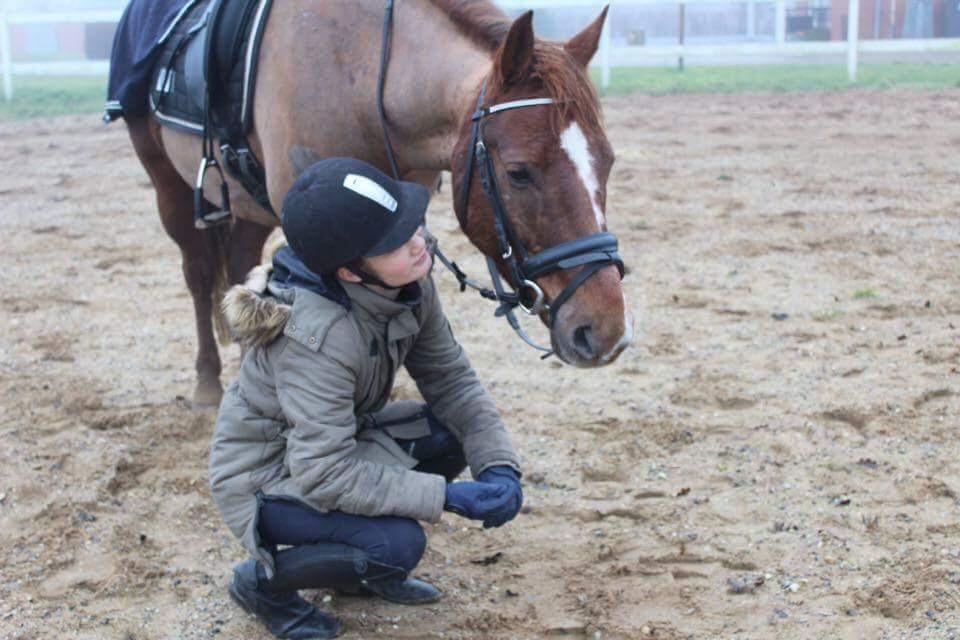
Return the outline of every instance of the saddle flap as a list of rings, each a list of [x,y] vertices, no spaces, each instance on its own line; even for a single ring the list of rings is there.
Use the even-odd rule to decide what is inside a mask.
[[[175,80],[158,87],[155,80],[150,102],[154,114],[163,124],[198,135],[202,133],[204,119],[208,118],[216,137],[233,139],[245,133],[249,124],[242,116],[248,110],[246,102],[252,99],[253,70],[246,69],[245,56],[248,47],[256,48],[261,38],[270,1],[265,0],[203,0],[192,3],[172,28],[154,71],[154,80],[162,74]]]
[[[204,21],[198,30],[194,32],[186,47],[184,55],[184,66],[183,73],[187,96],[191,104],[196,108],[202,111],[205,107],[206,99],[207,76],[206,69],[207,63],[206,54],[208,45],[209,31],[206,19]]]

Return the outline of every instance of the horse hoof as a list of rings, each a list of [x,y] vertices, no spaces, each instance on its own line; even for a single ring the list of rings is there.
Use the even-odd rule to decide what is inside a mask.
[[[194,393],[192,407],[195,410],[204,410],[219,407],[223,392],[222,388],[218,383],[214,385],[198,385]]]

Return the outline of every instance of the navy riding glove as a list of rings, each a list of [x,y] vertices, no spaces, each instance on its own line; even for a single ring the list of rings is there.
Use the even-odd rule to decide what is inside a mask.
[[[470,519],[483,520],[485,526],[490,513],[502,510],[507,506],[511,497],[507,488],[501,485],[483,482],[462,481],[446,484],[446,491],[444,509]]]
[[[488,467],[478,475],[477,479],[481,482],[504,486],[507,490],[508,500],[503,507],[488,513],[488,517],[484,521],[484,528],[501,526],[515,517],[522,507],[523,501],[523,495],[520,480],[520,473],[506,465]]]

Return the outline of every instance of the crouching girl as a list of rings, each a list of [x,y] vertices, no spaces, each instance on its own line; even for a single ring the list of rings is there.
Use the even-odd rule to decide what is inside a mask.
[[[281,223],[289,244],[274,256],[272,271],[260,270],[261,282],[230,290],[225,303],[234,334],[246,348],[238,379],[226,391],[217,419],[210,460],[211,493],[226,522],[252,556],[235,567],[229,593],[243,609],[256,615],[278,639],[332,638],[340,632],[337,619],[316,609],[297,593],[302,588],[332,588],[345,592],[367,592],[400,604],[425,604],[441,597],[436,587],[410,576],[425,551],[426,537],[418,521],[437,522],[445,509],[495,528],[513,519],[523,505],[518,459],[495,407],[451,331],[430,275],[433,260],[422,226],[429,195],[423,186],[394,180],[369,165],[353,159],[333,158],[314,164],[299,177],[283,202]],[[416,383],[425,402],[388,402],[396,372],[403,365]],[[475,481],[454,481],[468,465]]]

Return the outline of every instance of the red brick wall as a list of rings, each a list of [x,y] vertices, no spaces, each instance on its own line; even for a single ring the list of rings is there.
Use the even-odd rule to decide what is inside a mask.
[[[84,54],[84,43],[85,39],[84,32],[85,28],[83,24],[77,23],[61,23],[54,26],[56,32],[60,53],[66,58],[82,58]]]
[[[894,0],[893,5],[894,11],[893,22],[891,26],[891,0],[860,0],[859,38],[864,39],[874,39],[875,27],[875,12],[877,3],[881,4],[881,16],[878,36],[882,39],[901,37],[906,7],[906,0]],[[849,6],[849,0],[831,0],[831,40],[846,40],[846,28]],[[945,0],[934,0],[934,7],[935,17],[943,15]],[[942,19],[938,17],[934,19],[936,35],[940,35]]]
[[[25,60],[29,59],[30,48],[29,44],[30,32],[45,29],[51,30],[56,40],[58,53],[56,57],[67,59],[84,59],[87,55],[87,39],[88,25],[81,23],[58,23],[47,25],[11,25],[9,30],[12,57],[16,60]],[[108,27],[111,39],[112,37],[112,27]]]

